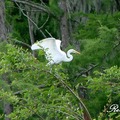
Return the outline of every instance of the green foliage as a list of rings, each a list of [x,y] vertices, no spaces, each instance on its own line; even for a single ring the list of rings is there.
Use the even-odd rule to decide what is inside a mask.
[[[106,65],[108,66],[117,65],[115,64],[119,65],[119,35],[120,37],[119,31],[120,27],[120,23],[119,19],[120,15],[119,13],[116,13],[112,15],[108,14],[109,15],[101,14],[90,14],[86,15],[87,19],[88,19],[86,23],[87,24],[80,24],[77,31],[75,35],[75,38],[79,40],[81,44],[81,50],[80,65],[85,67],[92,63],[93,64],[103,64],[103,62],[106,67]]]
[[[120,19],[119,21],[120,13],[118,12],[116,13],[112,14],[114,15],[108,14],[87,14],[83,15],[87,18],[87,22],[84,24],[80,23],[82,24],[79,24],[77,31],[76,29],[77,33],[76,31],[75,36],[77,39],[94,39],[98,37],[99,33],[99,28],[103,26],[105,26],[109,28],[109,29],[114,28],[118,29],[119,31],[120,27]]]
[[[26,18],[24,17],[23,16],[23,15],[14,3],[10,1],[6,1],[5,3],[7,7],[6,12],[6,22],[10,32],[13,37],[18,39],[27,43],[29,43],[29,36],[28,32],[29,34],[28,26],[28,22]]]
[[[72,79],[72,81],[77,82],[78,85],[78,81],[74,81],[76,79],[75,77],[76,75],[74,74],[79,74],[78,71],[80,72],[84,71],[93,65],[98,65],[98,66],[102,65],[104,67],[112,66],[113,65],[118,65],[119,67],[119,60],[120,62],[119,55],[120,57],[119,48],[119,42],[118,37],[119,31],[115,28],[109,28],[105,26],[102,26],[98,28],[98,38],[90,39],[82,39],[80,40],[81,44],[81,54],[79,55],[75,55],[74,60],[70,63],[65,64],[64,67],[69,69],[68,70],[67,72],[69,75],[70,79]],[[87,35],[87,32],[86,33]]]
[[[75,56],[74,60],[69,64],[69,63],[64,65],[64,68],[69,68],[64,72],[67,72],[69,77],[69,82],[74,86],[83,86],[88,87],[88,92],[84,92],[87,94],[87,98],[85,100],[86,106],[87,104],[88,109],[93,117],[99,120],[105,119],[105,120],[109,118],[112,119],[119,119],[118,113],[112,114],[114,113],[108,113],[104,112],[107,108],[107,111],[109,107],[111,104],[118,103],[119,105],[119,98],[120,100],[119,92],[119,88],[120,78],[118,77],[116,82],[116,77],[119,76],[120,59],[120,43],[119,45],[120,38],[119,40],[120,35],[119,30],[120,32],[120,23],[119,16],[120,18],[120,14],[119,12],[111,15],[109,14],[89,14],[84,17],[88,18],[85,24],[80,24],[74,35],[74,37],[80,41],[81,49],[81,53],[79,56]],[[93,74],[96,70],[102,72],[97,72],[100,74]],[[87,75],[90,75],[89,79],[85,79]],[[96,67],[95,68],[92,66],[96,65]],[[116,66],[117,67],[112,67],[112,66]],[[106,68],[110,68],[111,69],[106,69]]]
[[[10,36],[28,44],[30,44],[30,37],[29,32],[28,19],[26,13],[26,7],[21,5],[20,4],[20,8],[24,11],[21,12],[21,11],[16,4],[15,4],[11,1],[6,1],[6,6],[8,6],[6,10],[6,22],[10,32]],[[34,23],[33,22],[33,26],[35,22],[36,25],[34,26],[34,30],[33,32],[35,40],[42,39],[46,36],[46,37],[50,37],[50,36],[46,31],[46,30],[52,35],[55,37],[59,36],[59,31],[58,20],[57,20],[53,17],[50,16],[46,13],[39,13],[36,9],[36,12],[34,12],[34,10],[31,9],[30,14],[32,13],[31,18]],[[59,16],[60,16],[60,9],[58,9],[58,5],[57,5],[56,1],[50,1],[50,5],[49,7],[51,11],[52,11],[54,15]],[[36,0],[38,1],[34,1],[34,2],[39,3],[40,1]],[[45,36],[43,36],[42,32],[43,32]],[[31,12],[33,11],[33,13]],[[23,14],[24,12],[24,16]],[[37,24],[37,28],[36,26]]]
[[[95,111],[92,108],[93,104],[94,105],[97,107],[95,108],[99,110],[101,109],[100,115],[98,117],[99,119],[103,119],[107,120],[108,118],[111,119],[111,118],[114,119],[118,117],[119,113],[115,112],[106,112],[110,110],[110,105],[114,104],[118,104],[118,106],[120,106],[119,102],[120,98],[119,90],[120,82],[120,68],[116,67],[118,66],[114,66],[112,67],[107,69],[102,72],[95,71],[94,73],[94,77],[88,77],[88,88],[91,90],[90,95],[91,99],[90,103],[88,103],[90,106],[92,115]],[[95,98],[93,97],[96,96]],[[93,98],[93,102],[92,100]],[[96,103],[95,101],[96,99]]]
[[[50,10],[54,13],[53,14],[59,18],[62,14],[62,10],[59,8],[58,3],[59,0],[50,0],[49,3]]]
[[[84,54],[80,57],[83,57],[80,59],[84,59],[85,65],[88,60],[89,62],[90,63],[100,63],[100,61],[102,62],[105,56],[106,55],[113,49],[116,44],[117,40],[116,40],[118,32],[117,29],[114,28],[110,29],[106,28],[108,27],[103,26],[99,28],[99,35],[98,37],[100,38],[94,39],[88,39],[82,40],[82,43],[84,47],[83,50],[82,54]],[[85,56],[85,55],[87,55],[87,60]]]
[[[0,53],[2,55],[0,63],[0,75],[2,76],[0,79],[0,87],[1,89],[0,94],[0,98],[3,103],[5,102],[9,102],[13,107],[14,108],[12,113],[7,117],[9,117],[13,120],[22,120],[20,119],[29,120],[43,119],[50,120],[57,120],[66,119],[73,120],[77,119],[82,116],[82,112],[76,99],[69,91],[67,91],[60,81],[61,79],[65,80],[67,79],[67,75],[59,71],[60,67],[59,66],[56,70],[56,67],[51,71],[49,67],[46,67],[45,62],[41,61],[39,61],[32,56],[28,51],[10,44],[7,44],[5,47],[6,51]],[[7,77],[2,77],[5,76]],[[56,77],[59,76],[61,77]]]
[[[81,48],[81,55],[74,55],[74,60],[69,63],[65,63],[61,66],[53,66],[52,70],[46,67],[45,57],[43,57],[43,53],[39,53],[39,58],[35,59],[28,51],[10,44],[6,45],[6,43],[0,43],[0,103],[0,119],[4,119],[3,107],[3,103],[9,103],[13,105],[13,112],[8,116],[13,120],[37,120],[41,119],[50,120],[69,120],[82,119],[82,112],[78,105],[78,100],[77,102],[76,97],[66,90],[66,87],[60,82],[61,78],[68,85],[75,90],[79,88],[79,86],[85,86],[87,90],[87,98],[84,98],[84,102],[85,102],[93,118],[100,120],[115,119],[119,119],[120,117],[117,113],[109,113],[105,111],[109,109],[109,106],[115,103],[119,104],[120,94],[119,96],[120,72],[120,38],[120,12],[110,14],[111,4],[110,0],[101,1],[102,6],[101,13],[89,14],[73,11],[70,19],[74,20],[70,23],[73,24],[77,17],[83,18],[85,17],[87,21],[83,24],[84,23],[80,23],[75,29],[76,30],[73,36],[80,41]],[[29,37],[28,26],[28,22],[27,18],[23,15],[14,2],[6,1],[6,22],[8,30],[13,38],[17,39],[26,43],[30,43]],[[36,12],[35,16],[37,16],[35,21],[47,37],[49,37],[48,33],[45,32],[45,28],[52,35],[57,38],[60,36],[59,29],[60,22],[55,18],[59,18],[63,14],[58,5],[59,0],[49,0],[49,5],[47,5],[52,12],[54,17],[46,13],[40,13]],[[36,40],[44,38],[43,35],[35,27],[34,31],[34,35]],[[89,70],[93,65],[98,65],[94,68],[89,71]],[[38,0],[32,0],[36,3],[42,3]],[[84,77],[86,73],[90,75],[88,78]],[[24,5],[20,7],[24,9]],[[93,2],[87,1],[91,4]],[[9,41],[12,40],[8,37]]]

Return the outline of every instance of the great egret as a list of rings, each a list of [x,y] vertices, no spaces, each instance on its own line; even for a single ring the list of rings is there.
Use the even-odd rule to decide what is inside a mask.
[[[73,55],[72,57],[71,53],[76,53],[80,54],[79,52],[73,49],[68,50],[67,53],[67,54],[63,51],[60,49],[61,41],[57,39],[53,38],[48,38],[44,39],[38,42],[34,43],[31,47],[32,50],[36,50],[41,49],[45,51],[46,55],[45,55],[47,60],[50,62],[46,65],[48,65],[57,64],[63,62],[69,62],[73,60]]]

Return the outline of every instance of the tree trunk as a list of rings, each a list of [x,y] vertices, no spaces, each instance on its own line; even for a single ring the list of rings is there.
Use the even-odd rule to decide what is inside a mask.
[[[12,105],[8,103],[4,103],[4,111],[5,115],[8,115],[12,112],[13,108],[12,110]],[[12,120],[6,116],[5,119],[6,120]]]
[[[4,0],[0,0],[0,42],[6,39],[6,34],[5,21],[5,5]]]
[[[4,101],[3,100],[4,104],[3,108],[4,107],[3,109],[5,116],[4,120],[12,120],[6,116],[8,115],[12,112],[13,108],[11,104]],[[8,76],[9,74],[8,73],[4,73],[2,76],[2,80],[6,82],[6,84],[10,85],[9,84],[11,83]],[[4,85],[3,88],[5,91]],[[10,87],[9,89],[11,89]]]
[[[29,33],[30,37],[31,45],[34,44],[35,41],[34,36],[34,26],[32,22],[30,21],[34,19],[31,17],[34,17],[34,12],[27,12],[28,20],[29,29]],[[33,52],[33,56],[36,57],[37,56],[35,52],[36,51],[31,51]],[[29,10],[30,8],[28,7],[25,8]],[[33,8],[31,8],[31,9],[32,9]]]
[[[69,35],[68,30],[67,17],[67,11],[66,0],[60,0],[59,5],[60,9],[63,11],[63,14],[60,19],[60,28],[62,40],[62,48],[64,49],[68,46],[69,42]]]
[[[120,11],[120,1],[119,0],[115,0],[116,2],[117,10]]]
[[[5,20],[5,1],[4,0],[0,0],[0,42],[5,41],[6,37],[6,36],[7,32],[6,34]],[[4,103],[4,106],[3,110],[5,114],[6,115],[10,114],[12,111],[12,106],[8,103]],[[7,81],[9,81],[6,74],[3,74],[3,81],[4,79],[7,83],[8,84],[10,83]],[[5,120],[11,120],[9,118],[5,117]]]

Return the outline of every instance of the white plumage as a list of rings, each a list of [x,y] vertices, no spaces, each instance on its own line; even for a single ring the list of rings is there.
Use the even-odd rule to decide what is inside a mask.
[[[68,50],[67,54],[63,51],[60,49],[61,41],[57,39],[53,38],[48,38],[44,39],[38,42],[33,44],[31,47],[32,50],[36,50],[41,49],[45,51],[46,55],[45,55],[47,60],[50,62],[46,65],[48,65],[57,64],[63,62],[70,62],[73,58],[73,56],[69,53],[76,53],[80,54],[80,53],[73,49]]]

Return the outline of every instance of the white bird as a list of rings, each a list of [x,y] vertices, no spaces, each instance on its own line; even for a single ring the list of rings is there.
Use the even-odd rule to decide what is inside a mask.
[[[76,53],[80,54],[79,52],[73,49],[68,50],[67,53],[67,54],[63,51],[60,49],[61,41],[57,39],[53,38],[47,38],[45,39],[44,39],[38,42],[34,43],[31,47],[32,50],[36,50],[40,49],[45,50],[43,51],[47,54],[45,55],[46,59],[50,62],[46,65],[60,64],[58,63],[65,62],[69,62],[73,60],[73,55],[72,57],[71,53]]]

